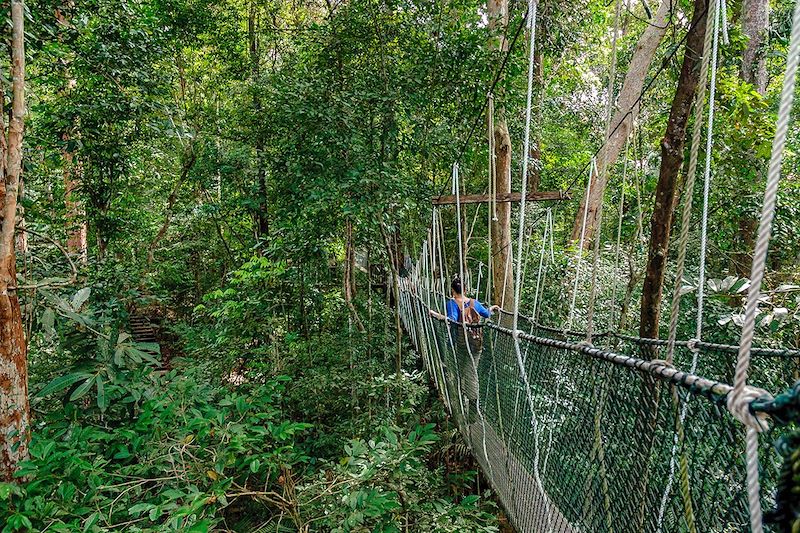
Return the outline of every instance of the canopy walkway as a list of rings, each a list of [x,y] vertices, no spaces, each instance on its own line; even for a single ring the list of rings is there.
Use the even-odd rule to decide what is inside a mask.
[[[527,193],[501,196],[495,185],[491,93],[486,97],[490,163],[488,195],[462,195],[458,162],[453,164],[452,195],[434,198],[432,224],[417,262],[407,277],[397,281],[400,317],[449,411],[517,529],[522,532],[762,532],[800,533],[800,380],[800,350],[753,348],[758,309],[800,56],[800,0],[795,3],[790,44],[740,340],[737,346],[702,342],[715,79],[723,0],[710,1],[700,72],[701,83],[694,99],[695,119],[684,189],[668,340],[632,337],[615,331],[595,332],[593,314],[598,301],[600,231],[595,231],[590,293],[585,309],[587,331],[572,331],[582,271],[589,192],[597,172],[594,161],[590,162],[581,230],[575,260],[562,269],[561,291],[550,291],[559,301],[540,301],[547,274],[546,256],[553,257],[553,217],[550,209],[544,218],[531,318],[521,313],[522,288],[531,240],[526,238],[526,202],[567,199],[569,191],[530,197]],[[490,201],[489,266],[494,258],[491,234],[492,202],[520,202],[516,242],[507,242],[508,264],[499,266],[504,297],[508,283],[513,283],[513,312],[479,326],[453,322],[444,317],[449,284],[441,208],[452,203],[456,206],[457,262],[453,270],[464,284],[464,294],[480,294],[480,269],[476,289],[471,293],[462,232],[462,203],[477,203]],[[693,340],[677,340],[679,312],[705,103],[705,81],[710,71],[697,293],[696,333]],[[529,0],[527,15],[529,46],[527,107],[525,117],[521,190],[528,191],[536,0]],[[537,307],[562,307],[570,300],[569,313],[553,313],[564,320],[562,328],[536,324]],[[606,132],[612,131],[613,86],[609,83]],[[616,235],[618,259],[623,210],[621,201]],[[606,303],[613,317],[617,300],[614,292]]]
[[[744,431],[725,406],[732,387],[717,378],[732,372],[731,347],[709,344],[699,347],[719,374],[710,379],[687,373],[666,364],[637,357],[637,353],[661,342],[629,337],[608,337],[609,348],[599,348],[567,338],[571,336],[534,326],[531,333],[517,332],[523,355],[524,369],[520,369],[515,353],[515,332],[490,322],[481,327],[483,346],[479,353],[461,325],[449,324],[427,312],[443,299],[411,280],[403,285],[401,317],[446,405],[518,531],[667,532],[690,531],[721,532],[746,531],[749,523],[745,480]],[[792,443],[785,425],[798,416],[800,384],[774,400],[753,403],[756,412],[770,413],[779,425],[760,436],[762,503],[766,509],[779,509],[767,517],[786,521],[797,512],[798,497],[781,477],[782,467],[791,470],[789,452]],[[786,368],[799,365],[800,351],[755,350],[754,357],[776,359]],[[756,376],[756,383],[774,382],[775,376]],[[476,400],[477,412],[470,413],[470,398]],[[777,524],[773,531],[792,531]],[[688,358],[689,347],[680,348]]]

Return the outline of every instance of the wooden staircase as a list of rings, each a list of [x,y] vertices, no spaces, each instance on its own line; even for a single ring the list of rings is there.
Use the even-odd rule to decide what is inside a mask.
[[[129,322],[130,332],[134,341],[137,343],[159,344],[159,339],[156,331],[148,317],[140,312],[134,310],[129,313]],[[143,349],[143,351],[148,353],[161,362],[158,371],[165,372],[169,370],[169,362],[159,350],[149,349]]]

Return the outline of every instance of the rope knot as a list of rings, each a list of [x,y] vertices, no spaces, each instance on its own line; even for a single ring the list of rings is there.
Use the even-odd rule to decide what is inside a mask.
[[[699,338],[692,338],[687,341],[687,346],[690,351],[694,353],[699,353],[699,346],[698,346],[701,341]]]
[[[663,368],[667,368],[674,369],[675,367],[672,362],[662,359],[654,359],[650,360],[650,365],[656,367]]]
[[[757,387],[749,386],[745,386],[738,395],[732,391],[728,396],[727,401],[727,408],[732,415],[746,426],[760,432],[766,431],[769,427],[769,415],[764,412],[755,412],[750,405],[756,400],[762,400],[772,401],[772,395],[765,390]]]

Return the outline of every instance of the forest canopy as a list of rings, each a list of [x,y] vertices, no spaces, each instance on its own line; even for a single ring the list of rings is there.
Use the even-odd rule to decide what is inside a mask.
[[[0,199],[0,531],[506,531],[510,520],[454,421],[414,333],[401,320],[404,288],[426,272],[444,314],[453,276],[460,275],[467,295],[493,308],[492,322],[508,328],[514,310],[549,328],[668,339],[739,345],[796,4],[787,0],[526,1],[508,0],[12,0],[4,3]],[[794,110],[788,127],[771,242],[755,319],[756,346],[800,349],[800,123]],[[693,363],[691,372],[732,383],[735,354],[727,360]],[[754,373],[788,388],[800,375],[796,359]],[[703,52],[708,27],[717,32],[712,61]],[[632,356],[661,361],[665,352],[641,350]],[[440,264],[429,260],[437,242]]]

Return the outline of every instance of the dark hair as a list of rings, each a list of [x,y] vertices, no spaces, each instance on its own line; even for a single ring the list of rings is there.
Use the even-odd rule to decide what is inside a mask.
[[[452,282],[451,285],[451,289],[457,294],[462,294],[463,290],[462,284],[461,280],[457,277],[454,277]]]

